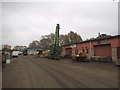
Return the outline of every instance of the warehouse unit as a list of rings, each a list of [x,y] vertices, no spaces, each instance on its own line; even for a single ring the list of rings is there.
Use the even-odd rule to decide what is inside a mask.
[[[120,35],[116,35],[118,36],[114,36],[103,38],[97,39],[84,41],[76,43],[65,45],[63,45],[62,50],[62,56],[71,55],[71,56],[75,54],[77,55],[78,54],[81,52],[84,53],[84,52],[86,53],[88,58],[90,58],[94,56],[98,56],[111,58],[113,62],[114,60],[115,62],[119,60],[120,58]]]
[[[36,54],[37,50],[43,50],[40,48],[27,48],[27,51],[28,55],[36,55],[37,53]]]

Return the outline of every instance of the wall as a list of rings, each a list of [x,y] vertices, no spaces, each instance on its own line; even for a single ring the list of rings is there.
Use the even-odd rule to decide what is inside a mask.
[[[35,55],[37,50],[35,49],[28,49],[27,52],[28,50],[28,55],[32,55],[31,54]]]
[[[76,49],[77,51],[78,49],[78,53],[82,52],[84,48],[85,51],[86,50],[88,49],[88,58],[91,58],[89,57],[94,56],[94,46],[97,45],[107,44],[111,44],[111,49],[112,57],[113,61],[116,61],[118,56],[117,54],[118,52],[117,51],[117,47],[120,47],[120,38],[116,37],[114,38],[102,40],[101,39],[99,44],[98,41],[86,42],[81,43],[77,44],[76,43],[76,48],[72,48],[72,54],[74,54]],[[64,55],[65,53],[66,48],[70,48],[70,46],[64,46],[62,50],[64,51]],[[91,46],[91,50],[90,49]],[[90,52],[91,51],[91,55]]]
[[[111,47],[113,48],[118,47],[120,47],[120,41],[119,43],[120,38],[113,38],[109,40],[108,43],[111,43]]]
[[[115,61],[113,62],[117,61],[117,48],[112,48],[112,61]]]

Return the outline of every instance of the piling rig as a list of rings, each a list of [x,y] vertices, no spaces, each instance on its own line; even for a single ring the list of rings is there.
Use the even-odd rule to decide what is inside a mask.
[[[51,59],[55,59],[56,60],[60,59],[60,55],[61,51],[59,43],[59,32],[60,26],[61,25],[57,24],[55,34],[54,41],[51,48],[47,58]]]

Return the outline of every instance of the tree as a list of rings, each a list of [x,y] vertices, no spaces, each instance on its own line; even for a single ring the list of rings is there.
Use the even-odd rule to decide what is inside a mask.
[[[111,37],[111,35],[103,34],[98,33],[98,37],[96,37],[96,39],[100,39],[104,38]]]
[[[7,44],[3,45],[2,46],[2,51],[7,51],[7,52],[11,51],[11,46]]]
[[[40,47],[44,49],[50,49],[50,48],[52,45],[54,41],[55,34],[53,33],[48,34],[50,35],[44,35],[40,38],[43,38],[38,42],[40,43]]]
[[[64,44],[69,44],[78,42],[82,41],[82,39],[80,35],[76,33],[75,33],[72,31],[71,31],[66,35],[64,37]]]
[[[86,39],[86,41],[89,40],[101,39],[111,37],[111,35],[103,34],[98,33],[98,36],[94,38],[95,37],[89,38],[91,39]]]
[[[29,48],[40,48],[39,41],[35,40],[33,41],[29,44]]]
[[[8,52],[12,50],[8,48],[7,48],[3,48],[2,51],[7,51]]]
[[[60,40],[59,41],[61,46],[64,44],[65,36],[66,35],[60,35]]]
[[[49,49],[51,46],[51,42],[50,38],[44,38],[40,40],[40,47],[44,49]]]
[[[42,39],[38,42],[39,41],[34,41],[31,43],[30,43],[29,47],[33,47],[34,48],[39,46],[41,48],[46,49],[50,49],[54,42],[54,40],[55,34],[53,33],[48,34],[50,35],[45,35],[41,36]],[[64,35],[62,35],[64,34],[60,35],[59,41],[60,45],[69,44],[78,42],[82,41],[82,39],[80,35],[76,33],[75,33],[72,31],[71,30],[68,34]],[[38,43],[38,45],[35,44]]]

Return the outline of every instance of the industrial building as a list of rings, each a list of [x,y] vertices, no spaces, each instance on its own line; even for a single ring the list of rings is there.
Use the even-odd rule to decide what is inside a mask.
[[[37,50],[43,50],[40,48],[27,48],[27,54],[30,55],[36,55],[37,53],[36,54]]]
[[[85,53],[83,52],[87,53],[87,57],[90,58],[96,56],[106,57],[111,58],[112,61],[115,62],[119,60],[120,60],[120,35],[116,35],[118,36],[113,36],[104,38],[89,40],[84,41],[76,43],[65,45],[63,45],[62,50],[62,56],[70,55],[71,56],[75,54],[77,54],[75,55],[79,54],[80,52]]]

